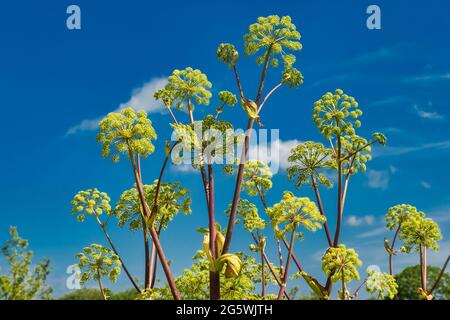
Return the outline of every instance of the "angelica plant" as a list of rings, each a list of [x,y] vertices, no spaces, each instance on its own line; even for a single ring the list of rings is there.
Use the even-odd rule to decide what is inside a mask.
[[[265,199],[272,186],[272,173],[265,162],[249,159],[249,145],[253,127],[256,122],[262,128],[264,121],[263,107],[269,108],[269,98],[282,87],[297,88],[303,83],[303,76],[295,66],[297,51],[301,50],[300,35],[290,17],[271,16],[257,18],[256,22],[250,25],[244,38],[243,49],[245,56],[254,56],[261,70],[256,83],[256,98],[248,96],[238,72],[241,55],[232,43],[220,43],[216,52],[217,58],[233,72],[236,84],[236,93],[226,90],[216,91],[205,72],[191,67],[174,70],[168,78],[165,87],[155,93],[154,98],[162,102],[171,116],[172,142],[166,141],[165,156],[158,178],[150,185],[144,185],[140,161],[155,152],[153,141],[158,137],[146,113],[128,108],[108,114],[99,124],[100,132],[97,137],[102,146],[102,155],[117,163],[124,155],[130,161],[135,187],[124,192],[113,210],[108,195],[96,189],[88,189],[77,194],[72,202],[73,212],[81,222],[88,216],[94,217],[104,232],[112,250],[98,247],[91,248],[80,256],[87,270],[94,268],[91,264],[100,252],[113,262],[106,266],[107,270],[116,262],[124,269],[136,289],[140,291],[122,261],[107,232],[106,227],[111,217],[117,218],[119,226],[143,231],[145,256],[145,285],[138,297],[142,299],[221,299],[292,298],[286,290],[290,264],[295,263],[299,272],[290,278],[302,277],[318,297],[325,300],[331,296],[332,284],[340,281],[339,297],[344,300],[354,299],[362,287],[379,299],[395,297],[398,288],[393,277],[393,257],[400,252],[418,251],[420,255],[422,280],[420,292],[423,298],[430,299],[438,281],[429,290],[426,281],[426,256],[428,248],[437,250],[441,235],[437,224],[410,205],[393,206],[386,215],[387,228],[395,232],[391,243],[385,238],[385,248],[389,256],[389,274],[370,271],[358,289],[352,295],[346,287],[350,281],[360,279],[357,268],[362,264],[356,252],[340,243],[343,216],[350,178],[360,172],[364,172],[371,157],[372,146],[376,144],[384,146],[388,139],[381,133],[375,131],[369,139],[358,134],[362,111],[356,99],[339,89],[326,93],[314,103],[312,118],[327,144],[310,141],[303,142],[291,150],[287,174],[297,190],[307,185],[313,189],[316,202],[304,197],[297,197],[292,191],[285,191],[280,201],[270,206]],[[178,213],[191,213],[188,191],[176,183],[165,182],[163,176],[170,158],[176,166],[182,159],[189,159],[193,169],[200,173],[208,218],[208,227],[203,229],[203,249],[194,257],[195,263],[179,277],[174,278],[159,239],[160,234]],[[322,258],[322,269],[328,278],[324,285],[304,270],[294,252],[295,240],[303,237],[303,230],[315,231],[323,226],[328,246]],[[215,172],[216,164],[220,165],[226,174],[236,174],[233,197],[226,213],[228,217],[227,226],[222,231],[216,220],[216,199]],[[260,263],[240,252],[230,253],[235,224],[240,224],[254,238],[249,250],[260,255]],[[337,186],[336,223],[333,235],[327,221],[330,208],[325,208],[320,192],[322,187],[331,188],[334,180]],[[241,136],[234,133],[232,123],[223,119],[231,110],[248,121],[245,133]],[[265,249],[272,244],[266,230],[268,225],[273,232],[278,252],[279,266],[272,265]],[[159,260],[168,283],[160,287],[155,286],[156,265]],[[274,88],[265,91],[266,83],[274,68],[280,67]],[[243,195],[259,198],[267,216],[260,216],[257,206]],[[269,281],[280,286],[277,296],[267,294],[266,287]],[[111,271],[101,271],[84,276],[100,281],[101,274],[111,276]],[[255,282],[261,282],[261,294],[255,294]],[[281,243],[286,247],[287,255],[284,264]],[[242,145],[241,155],[234,155],[235,147]],[[394,246],[401,240],[404,244],[399,250]],[[244,110],[233,108],[239,102]],[[204,108],[206,112],[198,113],[199,108]],[[331,172],[337,175],[336,179],[330,177]]]
[[[342,300],[346,300],[350,299],[350,294],[347,288],[346,284],[351,281],[360,279],[357,269],[362,263],[354,249],[347,248],[342,244],[337,247],[332,247],[328,248],[322,257],[322,269],[327,276],[329,276],[332,282],[341,281],[341,290],[338,292],[339,296]]]
[[[202,120],[196,121],[194,117],[194,104],[201,105],[209,105],[212,95],[209,90],[212,86],[206,75],[199,70],[195,70],[189,67],[183,70],[175,70],[168,79],[168,84],[154,95],[156,99],[161,99],[171,111],[172,105],[181,110],[185,109],[189,114],[189,124],[184,124],[178,121],[173,113],[171,113],[174,123],[171,125],[175,134],[183,147],[184,156],[190,158],[193,167],[200,170],[208,212],[209,240],[210,252],[213,260],[221,258],[215,247],[216,240],[215,219],[214,179],[213,162],[220,157],[224,164],[227,159],[229,151],[237,142],[237,138],[232,132],[233,127],[229,122],[218,119],[225,106],[233,106],[238,102],[236,97],[231,91],[220,91],[218,96],[220,103],[216,110],[215,116],[211,114],[206,115]],[[210,299],[220,299],[220,274],[213,266],[210,277]],[[209,132],[219,132],[223,138],[218,142],[215,135],[209,136]],[[223,167],[225,172],[232,172],[232,165],[227,164]]]
[[[430,218],[426,218],[423,212],[416,212],[406,219],[400,230],[400,239],[403,240],[405,251],[408,252],[414,251],[419,252],[420,257],[421,277],[421,288],[418,289],[420,294],[424,299],[428,300],[432,299],[432,292],[427,291],[427,249],[439,250],[439,246],[437,242],[442,239],[442,236],[438,225]]]
[[[374,133],[372,141],[368,141],[363,138],[356,135],[356,128],[361,127],[361,121],[358,119],[363,115],[358,103],[354,97],[346,94],[340,89],[336,89],[334,93],[328,92],[314,103],[314,107],[313,120],[326,140],[329,140],[335,167],[337,171],[337,220],[333,243],[334,247],[338,246],[339,242],[344,205],[350,176],[360,171],[365,171],[366,167],[365,164],[370,158],[370,146],[376,142],[382,145],[386,144],[386,137],[380,133]]]
[[[239,54],[235,46],[229,43],[223,43],[219,45],[217,52],[218,59],[226,64],[233,69],[234,74],[242,105],[248,118],[247,126],[244,139],[244,144],[239,164],[234,192],[224,245],[224,252],[228,252],[231,242],[239,201],[242,184],[245,165],[248,159],[249,145],[251,130],[254,124],[255,120],[259,122],[260,112],[270,96],[279,88],[284,85],[290,88],[296,88],[303,82],[303,78],[300,72],[293,67],[295,60],[295,56],[292,52],[299,51],[302,47],[300,43],[300,34],[289,16],[280,17],[275,15],[258,18],[256,22],[249,26],[249,31],[244,37],[244,52],[246,56],[258,54],[257,59],[257,64],[262,66],[262,68],[255,100],[252,100],[245,96],[244,90],[239,75],[237,67]],[[284,66],[280,82],[263,97],[264,86],[269,66],[277,67],[281,56]]]
[[[77,220],[81,222],[85,221],[86,215],[93,216],[103,232],[114,254],[118,256],[122,266],[128,278],[135,289],[140,293],[140,289],[132,276],[126,267],[115,246],[107,230],[107,226],[112,213],[110,202],[110,198],[106,193],[101,191],[96,188],[84,190],[77,193],[74,197],[71,203],[72,207],[71,213],[77,215]],[[107,218],[103,220],[100,217],[105,214]]]
[[[139,163],[141,157],[146,157],[154,152],[154,146],[152,142],[157,136],[151,121],[143,111],[136,112],[129,107],[118,112],[114,112],[107,115],[99,124],[100,132],[97,136],[97,140],[102,144],[102,155],[105,157],[111,156],[113,162],[119,161],[121,154],[126,154],[130,161],[144,216],[147,221],[154,221],[157,214],[157,203],[161,179],[171,151],[175,144],[169,148],[158,179],[157,194],[151,208],[146,201],[143,187],[142,174]],[[154,225],[148,224],[147,226],[154,244],[174,299],[179,299],[179,292],[177,291],[173,276],[166,258]]]
[[[333,168],[334,163],[331,159],[332,151],[320,143],[311,142],[310,140],[295,147],[291,150],[291,154],[288,159],[290,165],[287,170],[288,178],[290,180],[295,180],[295,187],[299,188],[303,185],[307,184],[313,187],[320,213],[325,217],[326,216],[319,190],[319,185],[323,185],[330,188],[332,184],[323,171]],[[324,228],[329,246],[332,246],[332,239],[327,222],[325,220],[324,224]]]
[[[254,101],[246,97],[237,70],[237,65],[239,54],[235,47],[231,44],[225,43],[220,44],[217,51],[217,58],[233,69],[241,103],[249,119],[244,139],[244,147],[240,159],[235,188],[223,251],[225,255],[229,250],[236,216],[243,176],[244,165],[248,158],[249,141],[251,129],[255,121],[259,122],[259,113],[269,97],[282,85],[292,88],[298,87],[302,82],[302,74],[293,67],[295,56],[289,52],[301,50],[300,35],[289,17],[268,16],[260,18],[249,27],[249,32],[244,38],[245,55],[259,54],[257,63],[263,67],[259,82],[257,96]],[[194,103],[208,105],[212,95],[209,90],[212,85],[201,71],[190,68],[182,70],[175,70],[169,78],[166,87],[155,94],[156,99],[161,99],[169,110],[174,121],[173,127],[179,136],[189,137],[183,140],[187,141],[189,150],[199,150],[194,157],[199,160],[196,164],[200,170],[204,188],[208,210],[209,230],[209,241],[211,254],[217,259],[217,254],[213,244],[215,243],[214,192],[214,180],[213,169],[210,159],[204,157],[204,143],[202,133],[195,133],[193,127],[195,123],[194,112]],[[279,84],[269,91],[263,100],[263,90],[267,72],[269,65],[278,66],[278,57],[281,57],[284,67]],[[207,126],[212,123],[212,119],[216,120],[223,111],[223,106],[227,104],[231,106],[236,105],[237,99],[230,91],[223,91],[218,95],[222,103],[216,110],[216,115],[204,119],[202,124]],[[211,299],[218,299],[220,295],[219,279],[217,273],[211,272]],[[186,109],[189,114],[189,125],[180,123],[172,111],[172,105],[181,109]],[[213,126],[220,131],[228,125],[213,122]],[[226,171],[231,172],[231,166],[226,166]],[[207,162],[208,174],[206,173],[205,162]]]
[[[326,218],[322,215],[321,215],[314,202],[305,197],[302,198],[294,196],[292,192],[285,191],[280,202],[267,209],[267,212],[271,221],[271,225],[274,230],[277,239],[281,239],[285,237],[286,233],[291,232],[291,235],[288,250],[288,255],[283,273],[282,284],[278,295],[278,299],[281,299],[285,290],[294,243],[294,238],[302,238],[303,234],[296,229],[299,227],[303,227],[308,230],[313,231],[321,227]]]
[[[362,122],[358,119],[362,116],[362,111],[355,98],[345,93],[341,89],[337,89],[333,92],[326,92],[321,98],[314,103],[313,120],[320,132],[329,143],[329,150],[322,145],[310,142],[301,145],[291,151],[290,161],[292,165],[288,171],[288,176],[291,180],[295,179],[296,187],[308,183],[313,187],[319,207],[321,213],[326,216],[318,188],[318,184],[322,184],[328,187],[332,185],[323,173],[324,170],[330,169],[337,171],[337,185],[336,224],[333,239],[327,224],[325,228],[329,247],[338,248],[342,225],[344,208],[350,177],[366,170],[366,164],[371,158],[371,146],[376,143],[384,146],[388,139],[381,133],[377,132],[372,135],[372,139],[368,140],[356,134],[356,129],[360,127]],[[330,295],[332,287],[332,282],[329,276],[325,287]]]
[[[390,274],[369,269],[367,272],[367,277],[365,281],[366,287],[367,292],[374,295],[379,299],[383,299],[387,298],[392,299],[397,295],[398,289],[398,285],[394,277]]]
[[[245,164],[243,183],[244,188],[242,189],[250,196],[259,196],[264,209],[268,213],[269,208],[265,199],[266,194],[272,186],[272,174],[267,164],[258,160],[250,160]],[[256,234],[251,233],[256,245],[250,247],[252,251],[261,252],[261,256],[262,272],[264,272],[264,263],[266,264],[270,272],[269,276],[272,276],[274,281],[282,288],[283,286],[284,270],[282,249],[280,242],[282,241],[288,251],[289,257],[293,260],[300,272],[305,273],[293,250],[289,250],[290,246],[284,236],[284,234],[275,238],[277,244],[279,263],[279,267],[273,267],[264,250],[266,245],[266,237],[257,232]],[[240,215],[241,210],[245,212],[249,202],[241,199],[238,208],[238,215]],[[288,299],[291,299],[287,291],[283,290],[282,294]],[[312,286],[312,282],[307,281],[308,285]],[[322,221],[326,224],[326,220]],[[261,287],[264,291],[264,286]],[[230,209],[227,212],[229,213]]]
[[[45,259],[32,263],[33,253],[29,248],[28,241],[20,237],[16,227],[10,227],[9,231],[10,237],[1,248],[1,251],[9,268],[8,273],[4,269],[0,275],[0,300],[14,300],[51,299],[53,289],[47,284],[48,276],[51,270],[50,264],[50,260]]]
[[[98,284],[101,293],[104,300],[107,300],[109,296],[109,290],[103,287],[101,279],[103,277],[107,277],[110,281],[115,282],[121,271],[121,263],[119,257],[109,249],[97,244],[91,244],[91,246],[83,248],[83,251],[75,256],[79,260],[78,265],[82,272],[81,274],[80,283],[82,284],[90,280],[95,280]]]
[[[118,219],[118,225],[121,227],[128,226],[131,231],[142,230],[144,241],[146,261],[145,284],[145,289],[153,287],[155,283],[158,257],[157,258],[155,245],[152,242],[151,251],[148,247],[148,236],[147,225],[153,224],[159,237],[162,230],[165,230],[178,212],[185,214],[191,214],[189,191],[181,186],[179,183],[168,183],[160,183],[160,195],[158,201],[158,209],[154,223],[146,220],[143,214],[138,192],[136,188],[132,188],[123,192],[113,211],[113,215]],[[143,187],[145,198],[147,203],[155,203],[156,192],[158,187],[158,179],[151,185],[144,185]]]
[[[279,258],[279,272],[275,274],[275,269],[271,264],[265,252],[266,242],[266,237],[261,234],[258,229],[259,228],[252,227],[256,225],[265,226],[266,225],[265,221],[261,219],[259,224],[256,218],[257,214],[257,208],[246,199],[240,199],[238,206],[238,215],[244,217],[244,226],[246,230],[250,232],[256,245],[251,245],[250,248],[252,251],[261,253],[262,290],[262,296],[265,296],[265,287],[266,283],[265,264],[268,266],[269,270],[277,283],[281,289],[282,285],[281,277],[283,277],[283,261],[280,240],[276,238]],[[259,196],[260,199],[265,211],[266,211],[268,207],[265,198],[266,193],[272,188],[272,173],[266,163],[258,160],[250,160],[246,162],[243,175],[243,191],[250,196]],[[256,221],[252,221],[252,224],[248,223],[246,227],[245,223],[250,219],[247,217],[255,217]],[[290,299],[288,293],[284,291],[286,298]],[[231,213],[231,205],[227,213]]]
[[[256,285],[261,281],[259,277],[260,271],[260,266],[256,263],[254,258],[244,253],[237,253],[242,262],[242,268],[236,277],[227,278],[225,275],[225,267],[221,272],[221,298],[228,300],[248,300],[261,299],[261,296],[255,293]],[[198,250],[193,258],[194,261],[191,267],[184,269],[181,275],[175,280],[180,291],[182,299],[191,300],[204,300],[209,298],[209,289],[210,263],[209,258],[204,250]],[[170,290],[166,287],[152,289],[147,295],[147,299],[171,299]],[[273,295],[271,295],[265,298],[273,298]]]
[[[396,250],[395,247],[397,239],[404,222],[410,217],[416,215],[424,215],[423,211],[419,213],[416,207],[406,204],[402,204],[391,207],[385,215],[386,224],[386,228],[390,230],[395,230],[393,238],[390,244],[386,238],[384,242],[385,249],[388,254],[389,258],[389,274],[393,276],[393,257],[397,255],[399,251],[404,251],[404,247],[400,248],[400,250]]]

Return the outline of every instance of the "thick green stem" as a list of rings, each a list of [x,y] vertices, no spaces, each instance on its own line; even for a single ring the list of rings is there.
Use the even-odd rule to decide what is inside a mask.
[[[215,242],[216,236],[215,216],[215,212],[214,183],[214,178],[212,164],[208,163],[208,168],[209,184],[208,182],[209,190],[209,208],[208,212],[209,218],[209,231],[210,249],[213,259],[218,259],[218,254]],[[220,273],[210,271],[210,300],[220,300]]]
[[[134,176],[138,191],[139,198],[146,218],[151,221],[157,211],[157,199],[162,176],[165,167],[169,156],[167,156],[163,165],[158,182],[157,189],[155,195],[155,203],[151,212],[146,202],[142,182],[138,173],[137,170],[134,157],[134,154],[131,148],[129,146],[129,154],[132,166]],[[175,281],[166,258],[158,236],[155,230],[153,225],[148,225],[148,229],[149,229],[152,240],[155,245],[162,266],[172,294],[175,300],[180,300],[180,295],[176,287]]]
[[[392,243],[391,242],[390,248],[392,251],[393,252],[389,254],[389,272],[392,277],[393,275],[393,254],[394,248],[396,241],[397,238],[401,227],[401,222],[400,222],[397,228],[393,238]]]
[[[101,280],[101,276],[99,270],[97,270],[98,282],[99,287],[103,300],[107,300],[107,298],[105,294]]]
[[[255,186],[261,201],[263,205],[264,210],[266,211],[268,207],[265,198],[264,193],[263,195],[261,191],[258,187],[256,183]],[[300,272],[304,271],[301,265],[294,252],[292,252],[291,255],[293,260]],[[288,250],[289,246],[285,238],[281,239]]]
[[[296,230],[296,224],[294,224],[290,240],[288,252],[288,256],[286,262],[286,264],[282,281],[282,285],[279,291],[278,296],[278,300],[281,300],[284,294],[288,277],[290,263],[293,249],[295,236]]]
[[[150,288],[150,275],[152,267],[150,260],[150,252],[148,235],[145,220],[143,216],[142,217],[141,215],[144,246],[145,271],[144,274],[144,289],[146,289]],[[137,168],[138,174],[142,182],[142,174],[140,157],[139,153],[136,157],[137,161]]]
[[[265,297],[266,286],[265,273],[265,265],[263,248],[261,248],[261,296],[264,297]]]
[[[337,141],[337,162],[338,178],[337,211],[337,220],[334,241],[332,246],[337,247],[339,243],[340,232],[341,228],[342,218],[342,204],[341,206],[342,198],[342,163],[340,158],[341,156],[341,141],[340,136],[338,136]]]
[[[152,242],[151,248],[150,263],[151,268],[149,276],[150,280],[150,288],[153,288],[154,286],[155,281],[156,277],[157,259],[156,250],[155,246]]]
[[[282,282],[280,278],[277,274],[275,270],[273,269],[272,265],[269,260],[263,248],[262,249],[261,254],[268,267],[270,272],[276,281],[281,288]],[[251,234],[253,238],[256,245],[256,246],[260,247],[260,243],[258,239],[253,232]],[[291,301],[290,297],[286,291],[284,294],[287,299]]]
[[[282,286],[282,282],[281,280],[276,273],[276,272],[273,268],[269,260],[268,259],[267,255],[263,252],[263,257],[266,262],[267,266],[268,264],[269,269],[275,280],[280,287]],[[289,300],[291,300],[290,296],[289,295],[285,290],[284,293],[285,297]]]
[[[347,300],[346,287],[344,279],[344,278],[343,274],[341,279],[342,289],[342,300]]]
[[[137,292],[141,291],[139,287],[133,278],[126,266],[124,262],[113,243],[107,231],[104,223],[102,223],[97,215],[95,215],[96,219],[102,230],[111,248],[115,254],[119,257],[119,261],[121,262],[122,266],[123,269],[133,286]]]
[[[223,253],[228,253],[231,243],[232,234],[233,234],[238,205],[239,202],[245,164],[248,159],[249,146],[249,142],[251,135],[251,130],[255,121],[251,118],[249,118],[245,135],[244,142],[244,148],[243,148],[237,175],[234,193],[230,213],[224,245],[223,249]],[[270,46],[267,51],[263,68],[260,79],[259,86],[255,102],[258,107],[261,100],[264,84],[269,62],[270,55],[272,51],[272,47]]]
[[[146,289],[150,288],[151,278],[152,267],[150,259],[150,248],[147,231],[145,225],[146,225],[145,220],[143,217],[141,217],[143,225],[143,237],[144,241],[145,261],[145,271],[144,284],[144,288]]]
[[[311,179],[316,198],[318,203],[319,209],[320,212],[322,216],[326,217],[324,210],[323,204],[321,198],[317,184],[314,176],[311,176]],[[333,243],[332,240],[327,221],[325,221],[324,224],[324,228],[329,246],[331,247]]]
[[[426,292],[427,292],[427,262],[426,251],[426,247],[422,245],[420,245],[420,258],[421,278],[421,286],[423,291]]]

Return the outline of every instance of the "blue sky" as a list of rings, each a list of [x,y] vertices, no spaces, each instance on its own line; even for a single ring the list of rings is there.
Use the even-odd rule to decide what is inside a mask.
[[[286,150],[297,140],[322,140],[311,120],[313,104],[324,92],[340,88],[356,97],[364,113],[360,134],[368,137],[374,131],[384,131],[389,138],[387,147],[375,150],[367,172],[352,178],[346,205],[343,242],[357,250],[364,263],[361,274],[368,265],[375,264],[386,270],[387,260],[382,244],[384,234],[382,217],[390,206],[401,203],[413,204],[440,222],[444,238],[439,254],[430,254],[430,263],[440,265],[450,250],[450,201],[447,165],[450,159],[450,104],[447,93],[450,84],[449,3],[442,1],[377,1],[382,13],[382,30],[366,29],[366,8],[373,2],[348,0],[337,3],[329,1],[231,1],[225,2],[199,1],[192,2],[178,1],[152,3],[148,1],[75,1],[82,13],[82,30],[70,31],[65,26],[68,1],[28,1],[4,2],[0,3],[0,92],[2,111],[2,144],[0,198],[0,243],[7,239],[9,225],[18,226],[20,233],[29,240],[37,256],[51,258],[53,267],[51,281],[57,294],[65,292],[66,267],[75,262],[74,255],[91,242],[104,243],[103,235],[92,219],[80,225],[69,215],[71,198],[78,190],[96,187],[108,192],[114,201],[134,183],[126,160],[116,165],[101,157],[90,122],[129,102],[146,107],[159,136],[156,144],[157,152],[143,163],[144,177],[149,183],[156,178],[162,160],[164,140],[170,139],[169,118],[150,98],[150,92],[176,68],[195,67],[206,73],[213,84],[213,93],[226,89],[235,91],[232,73],[216,59],[215,50],[220,42],[232,42],[242,52],[242,37],[257,17],[273,14],[290,15],[302,35],[303,50],[297,54],[297,65],[306,79],[298,90],[280,89],[265,107],[261,115],[265,127],[279,129],[281,141]],[[201,236],[194,229],[207,224],[200,175],[171,167],[166,178],[179,181],[192,192],[193,215],[177,217],[161,239],[177,274],[190,264],[190,259],[201,245]],[[141,236],[112,226],[111,233],[133,274],[142,274],[143,257]],[[317,276],[320,272],[320,256],[326,246],[323,232],[306,233],[305,240],[295,246],[306,269]],[[259,70],[252,57],[244,58],[242,54],[239,67],[246,92],[255,94]],[[226,220],[222,212],[231,200],[233,177],[218,177],[217,206],[220,221],[225,224]],[[268,195],[269,204],[277,202],[284,190],[294,190],[282,170],[274,178],[274,187]],[[245,125],[245,113],[238,107],[223,114],[239,128]],[[322,195],[333,227],[335,190],[324,190]],[[233,249],[246,248],[251,239],[239,227],[233,242]],[[418,257],[412,255],[398,258],[397,269],[416,262]],[[272,87],[279,78],[279,70],[271,69],[266,89]],[[128,284],[123,276],[116,288],[126,288]],[[309,190],[302,189],[295,194],[313,196]],[[308,291],[300,283],[303,294]],[[209,108],[201,107],[200,114]],[[273,250],[268,253],[275,259]]]

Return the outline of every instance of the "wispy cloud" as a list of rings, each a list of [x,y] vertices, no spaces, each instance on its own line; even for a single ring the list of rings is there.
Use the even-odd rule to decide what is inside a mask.
[[[450,72],[447,72],[443,73],[431,74],[415,76],[409,77],[404,80],[407,82],[430,82],[444,80],[450,80]]]
[[[413,105],[413,109],[420,118],[432,120],[441,120],[445,118],[445,116],[440,114],[436,112],[428,111],[426,111],[421,108],[420,108],[418,104]],[[428,102],[428,107],[432,107],[432,101]]]
[[[358,71],[347,71],[350,70],[357,70],[357,67],[394,59],[397,59],[402,56],[401,53],[405,50],[404,45],[395,45],[395,46],[379,48],[369,51],[361,52],[346,60],[337,62],[330,62],[329,64],[321,65],[329,75],[330,70],[335,70],[334,75],[327,77],[326,76],[317,81],[312,83],[309,87],[312,88],[324,84],[337,86],[348,81],[353,81],[365,78],[365,73]]]
[[[390,178],[389,176],[389,172],[386,170],[379,170],[381,171],[375,170],[368,170],[366,174],[367,178],[368,179],[367,184],[370,188],[377,189],[386,190],[388,186]]]
[[[446,205],[442,205],[426,210],[427,216],[431,217],[432,218],[437,222],[441,224],[444,223],[450,222],[450,204],[444,204]]]
[[[158,90],[163,88],[167,82],[167,77],[160,77],[158,78],[154,78],[147,82],[142,86],[133,90],[130,98],[127,102],[121,103],[115,111],[117,111],[127,107],[131,107],[137,110],[142,110],[151,113],[162,112],[164,108],[163,104],[159,101],[155,100],[153,96],[154,92]],[[102,116],[95,119],[88,119],[82,120],[79,124],[72,127],[67,130],[66,135],[72,135],[82,131],[87,131],[94,130],[98,128],[98,122],[104,117]]]
[[[325,84],[331,84],[335,85],[335,86],[344,82],[354,80],[362,77],[362,74],[358,72],[351,72],[347,73],[339,74],[324,78],[315,82],[310,85],[311,88],[319,86]]]
[[[367,215],[359,217],[360,216],[350,215],[347,219],[346,221],[347,225],[354,227],[362,226],[373,225],[375,221],[375,217],[372,215]]]
[[[387,146],[383,147],[374,147],[372,155],[375,157],[396,156],[410,153],[415,152],[427,150],[443,150],[450,149],[450,140],[444,141],[431,143],[427,143],[420,145],[415,146],[411,146],[405,147],[407,146],[391,147]]]
[[[432,185],[431,187],[431,184],[425,181],[421,181],[420,183],[421,187],[423,187],[425,189],[431,189]]]
[[[379,100],[377,100],[373,102],[368,104],[368,107],[381,107],[394,105],[403,103],[407,103],[409,100],[409,98],[405,96],[391,96],[393,97],[389,97]]]
[[[387,230],[384,226],[382,227],[378,227],[373,229],[359,234],[354,237],[362,239],[365,238],[369,238],[381,235],[387,232]]]
[[[364,52],[358,55],[348,62],[355,64],[367,63],[386,59],[396,57],[397,55],[397,48],[391,47],[384,47],[372,51]]]

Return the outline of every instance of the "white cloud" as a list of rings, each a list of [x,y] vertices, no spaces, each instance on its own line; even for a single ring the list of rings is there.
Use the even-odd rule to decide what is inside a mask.
[[[290,155],[290,150],[302,142],[296,139],[283,141],[278,138],[267,145],[255,144],[250,146],[249,153],[249,159],[257,159],[262,161],[268,164],[273,174],[278,173],[279,169],[284,170],[289,166],[288,158]]]
[[[385,190],[387,189],[389,182],[389,175],[388,171],[380,170],[381,171],[373,170],[368,170],[366,174],[366,175],[368,179],[368,186],[371,188]]]
[[[374,147],[372,155],[375,157],[388,156],[394,156],[401,155],[414,152],[434,149],[443,150],[450,148],[450,140],[444,141],[431,143],[427,143],[420,145],[409,147],[391,147],[387,146],[383,147]]]
[[[350,226],[354,227],[358,226],[373,225],[375,221],[375,217],[372,215],[368,215],[360,217],[353,215],[349,215],[346,221],[346,223]]]
[[[445,118],[445,116],[440,114],[436,112],[428,111],[426,111],[420,108],[419,105],[415,104],[413,107],[414,110],[419,117],[424,119],[435,120],[441,120]],[[432,106],[431,102],[429,102],[429,106]]]
[[[72,135],[77,133],[81,131],[88,131],[95,130],[98,128],[98,124],[102,117],[100,117],[96,119],[90,119],[82,120],[79,124],[68,129],[68,130],[65,135]]]
[[[147,111],[145,112],[152,113],[161,112],[164,110],[164,106],[161,102],[156,100],[153,96],[155,92],[163,88],[167,83],[167,77],[161,77],[159,78],[154,78],[146,83],[141,87],[137,89],[133,90],[131,98],[126,102],[121,104],[118,109],[122,109],[128,107],[132,107],[133,109]]]
[[[425,181],[421,181],[420,185],[424,188],[427,189],[431,189],[431,184]]]
[[[130,98],[127,102],[121,103],[115,112],[127,107],[131,107],[136,110],[142,110],[151,113],[163,112],[164,108],[163,104],[159,101],[156,101],[153,96],[154,92],[163,88],[167,82],[167,77],[161,77],[157,78],[154,78],[147,82],[142,86],[133,90]],[[82,131],[88,131],[98,129],[98,122],[104,117],[97,117],[99,118],[82,120],[79,124],[68,129],[65,135],[72,135]]]
[[[183,163],[177,165],[173,164],[171,167],[171,170],[175,172],[182,173],[195,173],[199,170],[194,169],[191,164]]]
[[[285,141],[278,139],[274,139],[274,140],[265,144],[263,143],[250,142],[249,155],[249,160],[259,160],[265,162],[269,167],[273,174],[277,174],[281,170],[286,170],[289,165],[288,159],[291,149],[301,143],[301,141],[294,139]],[[181,164],[172,166],[173,170],[178,172],[189,173],[195,172],[196,170],[192,168],[191,164]],[[237,156],[240,157],[241,148],[240,150],[239,148]]]
[[[370,238],[372,237],[381,235],[388,231],[387,230],[384,226],[382,227],[375,228],[366,232],[361,233],[357,235],[356,234],[356,238],[360,238],[361,239],[366,238]]]

